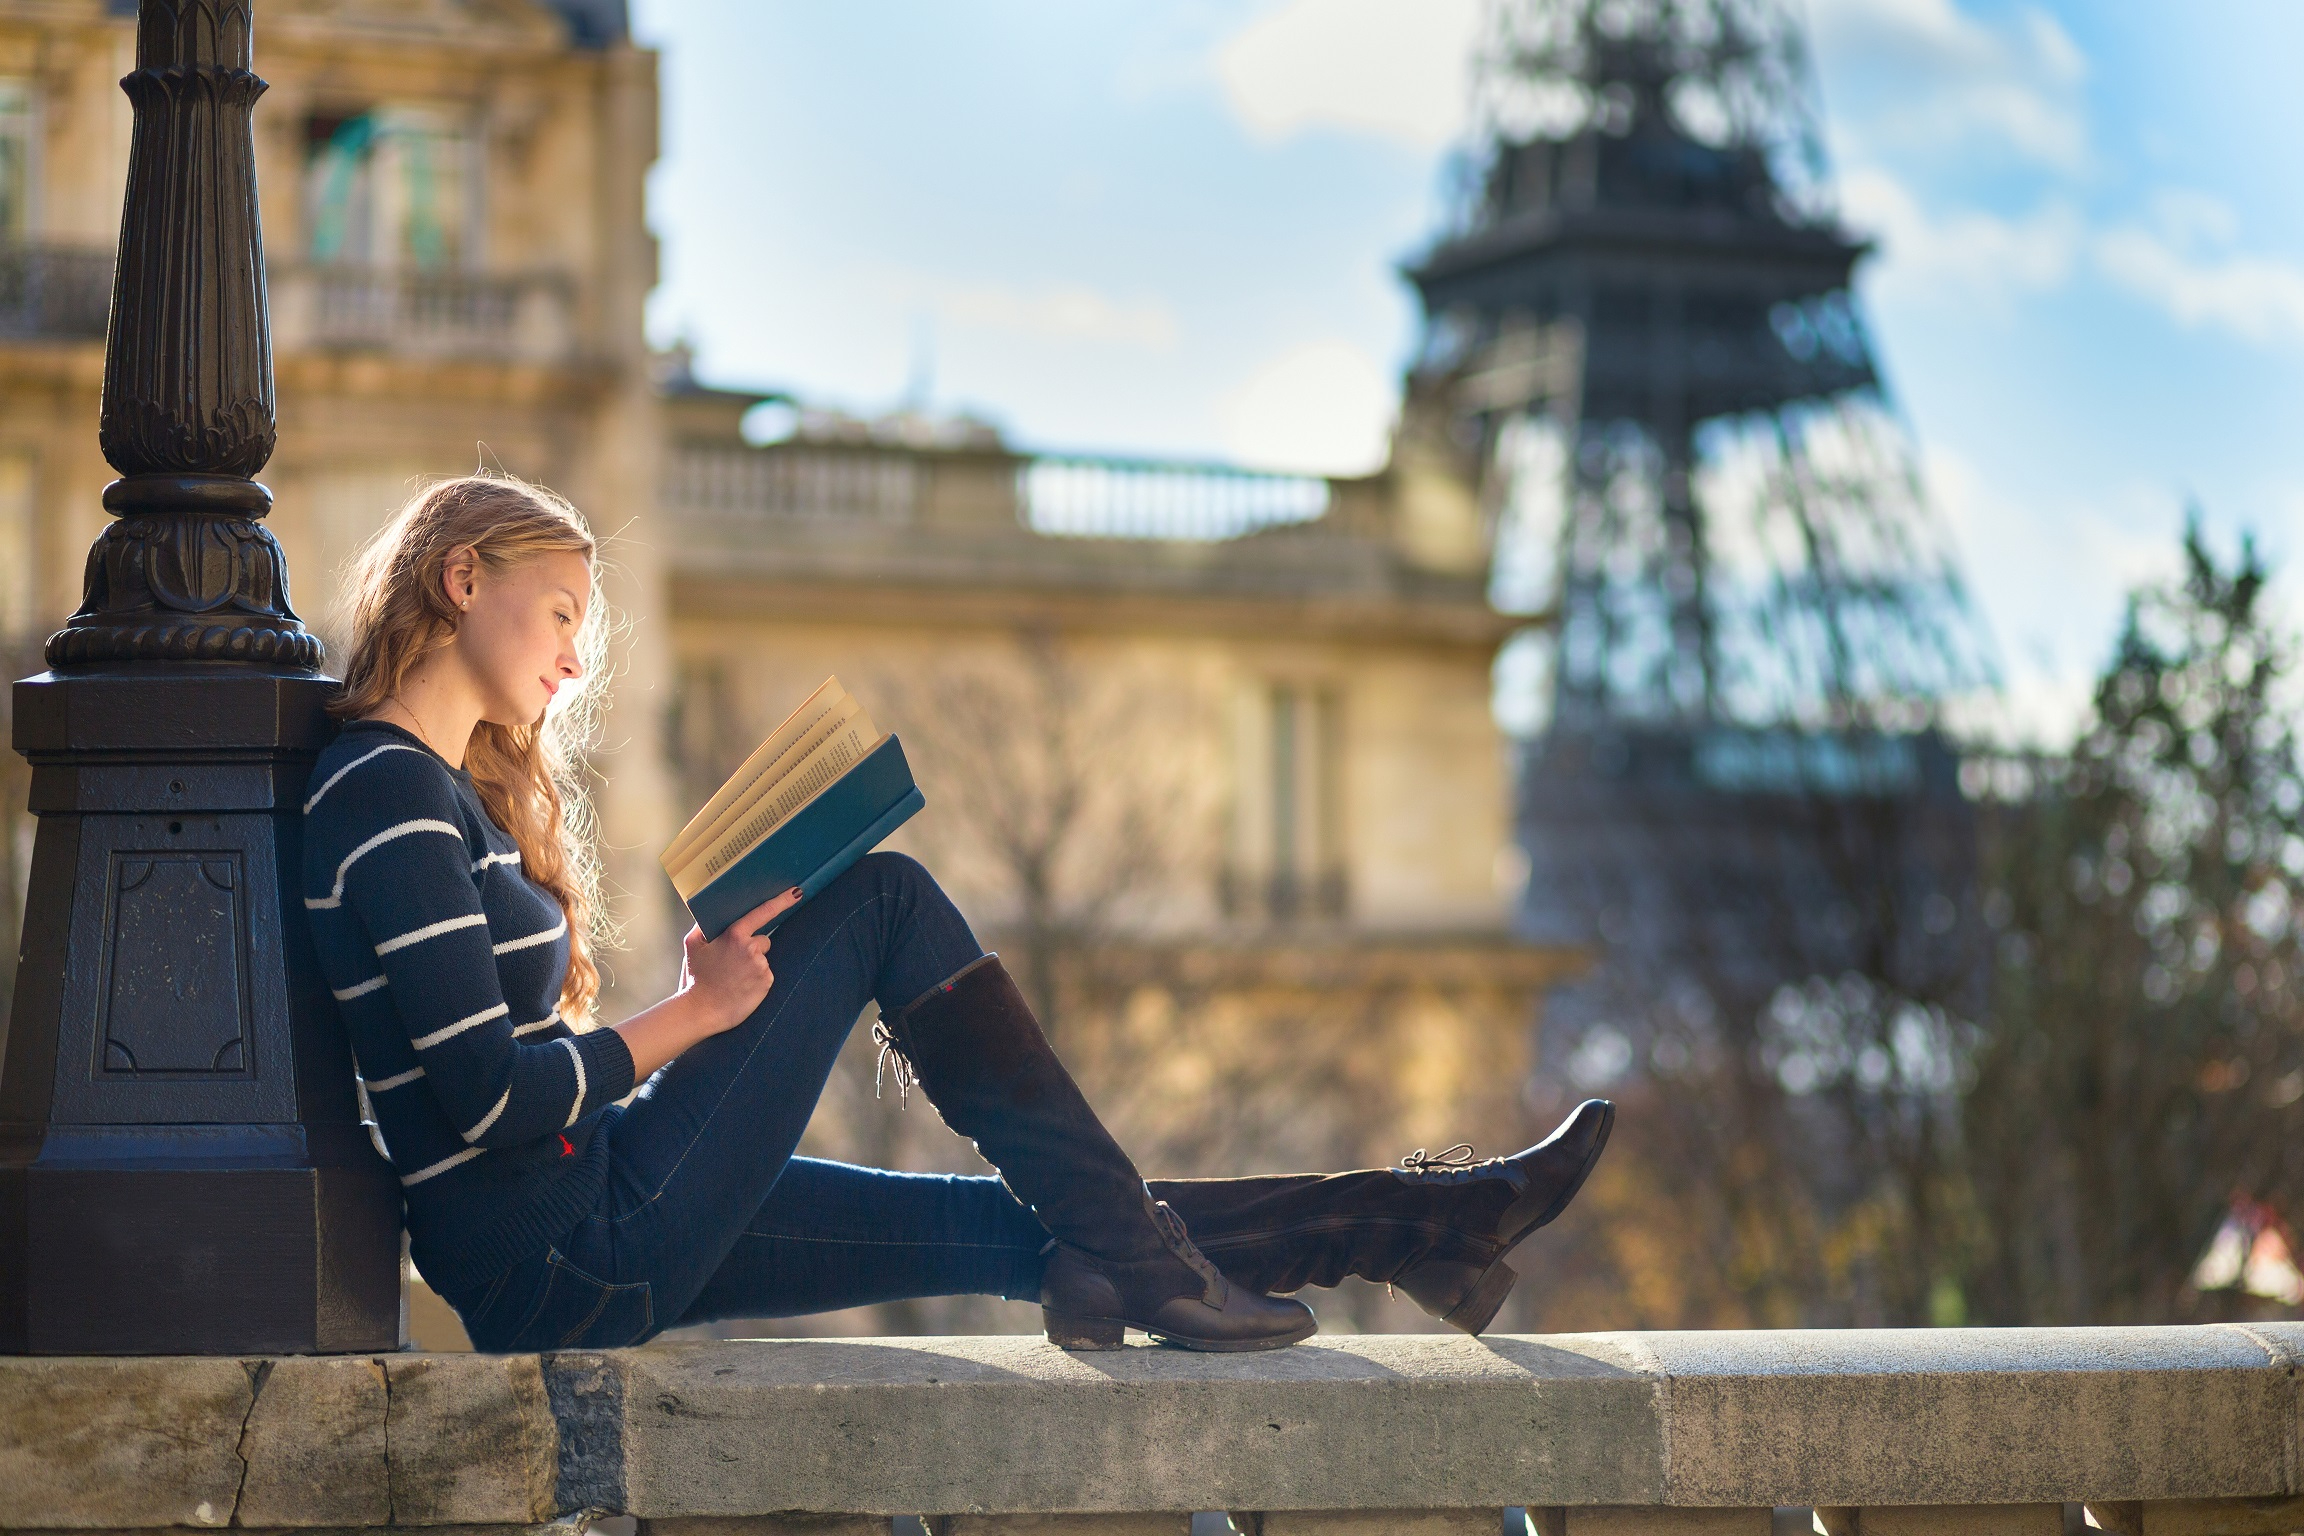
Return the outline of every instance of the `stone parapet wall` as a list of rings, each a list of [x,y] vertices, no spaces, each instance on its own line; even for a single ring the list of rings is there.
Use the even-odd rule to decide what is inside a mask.
[[[1036,1339],[997,1337],[683,1344],[594,1353],[225,1359],[29,1358],[0,1359],[0,1530],[526,1528],[636,1515],[648,1536],[762,1536],[769,1531],[886,1532],[890,1516],[922,1515],[936,1532],[1177,1532],[1195,1510],[1225,1510],[1264,1536],[1301,1532],[1495,1533],[1503,1509],[1524,1507],[1544,1536],[1766,1536],[1778,1506],[1809,1506],[1830,1536],[2005,1531],[2060,1536],[2071,1504],[2122,1536],[2200,1536],[2304,1529],[2304,1323],[2184,1328],[1623,1334],[1536,1337],[1336,1336],[1274,1353],[1212,1357],[1154,1348],[1066,1356]]]

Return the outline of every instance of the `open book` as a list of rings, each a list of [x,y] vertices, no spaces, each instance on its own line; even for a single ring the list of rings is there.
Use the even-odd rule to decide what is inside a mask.
[[[739,917],[785,889],[800,886],[804,903],[925,805],[896,736],[881,734],[860,705],[831,677],[781,723],[683,829],[661,856],[662,865],[706,938],[717,938]]]

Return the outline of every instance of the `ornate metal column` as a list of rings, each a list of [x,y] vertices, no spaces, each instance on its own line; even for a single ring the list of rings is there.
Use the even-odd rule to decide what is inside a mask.
[[[48,673],[16,683],[15,746],[35,764],[31,808],[39,817],[23,952],[0,1080],[0,1351],[42,1353],[310,1352],[399,1346],[399,1189],[358,1123],[347,1043],[307,941],[300,900],[301,803],[311,761],[330,736],[320,645],[291,611],[282,549],[262,522],[272,496],[253,479],[275,446],[275,407],[250,119],[264,82],[251,71],[251,0],[142,0],[130,95],[135,119],[106,354],[100,446],[121,477],[103,495],[115,518],[89,553],[82,606],[47,644]]]

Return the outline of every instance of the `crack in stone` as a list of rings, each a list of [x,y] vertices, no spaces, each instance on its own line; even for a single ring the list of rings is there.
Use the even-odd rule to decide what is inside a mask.
[[[255,1409],[275,1362],[268,1360],[255,1361],[243,1360],[239,1363],[250,1379],[251,1395],[234,1448],[234,1453],[242,1466],[224,1526],[240,1525],[240,1508],[251,1466],[247,1448],[249,1431]]]
[[[383,1424],[385,1489],[387,1501],[387,1525],[397,1525],[396,1481],[392,1441],[393,1422],[392,1405],[392,1373],[386,1360],[372,1357],[371,1363],[382,1379],[385,1403]]]

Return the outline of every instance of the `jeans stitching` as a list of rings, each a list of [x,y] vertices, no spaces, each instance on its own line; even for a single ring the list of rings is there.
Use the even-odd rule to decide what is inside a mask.
[[[792,1000],[788,996],[767,1022],[751,1050],[725,1083],[723,1089],[672,1166],[645,1200],[621,1215],[603,1219],[605,1225],[618,1225],[644,1212],[661,1199],[673,1180],[683,1171],[688,1158],[722,1109],[736,1082],[750,1067]],[[887,892],[874,892],[841,918],[807,962],[794,983],[795,990],[812,972],[836,938],[865,910],[890,898]]]
[[[516,1340],[535,1324],[544,1312],[561,1272],[560,1257],[557,1249],[548,1247],[545,1271],[531,1306],[518,1325],[504,1336]]]
[[[591,1310],[578,1322],[565,1331],[558,1344],[561,1348],[575,1347],[577,1341],[599,1318],[613,1299],[619,1295],[637,1291],[643,1307],[643,1319],[639,1332],[644,1334],[653,1323],[652,1288],[646,1280],[620,1284],[603,1280],[554,1251],[548,1263],[556,1273],[564,1273],[574,1280],[590,1285],[597,1293]]]

